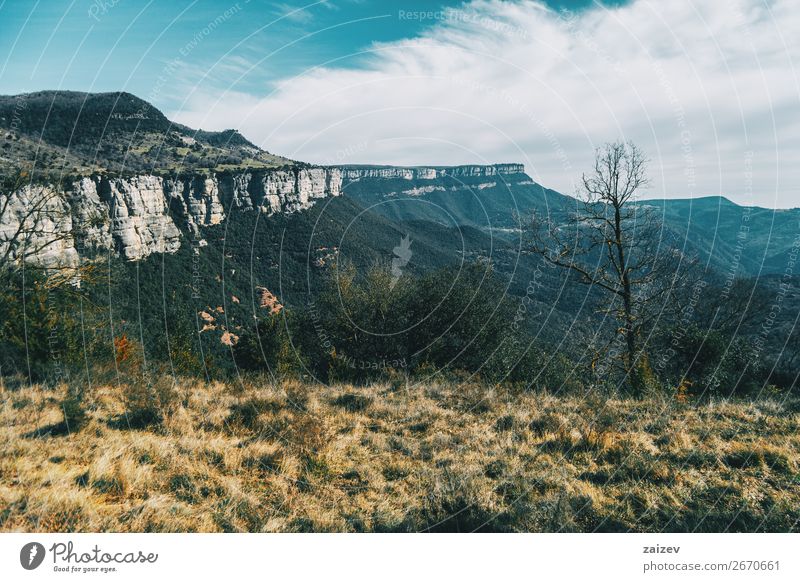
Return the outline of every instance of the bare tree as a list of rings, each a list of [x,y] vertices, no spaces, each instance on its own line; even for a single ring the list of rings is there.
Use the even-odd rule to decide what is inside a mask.
[[[636,203],[636,194],[648,184],[645,156],[633,143],[615,142],[597,149],[593,172],[583,175],[577,210],[567,214],[559,223],[549,216],[544,219],[534,215],[531,227],[531,240],[529,251],[537,254],[550,263],[578,275],[582,282],[600,289],[605,299],[603,311],[617,320],[617,332],[605,348],[617,338],[622,340],[624,347],[620,352],[627,383],[637,394],[642,392],[641,366],[646,362],[643,356],[643,336],[668,306],[671,292],[684,283],[679,265],[690,263],[675,247],[664,244],[661,220],[652,206]]]

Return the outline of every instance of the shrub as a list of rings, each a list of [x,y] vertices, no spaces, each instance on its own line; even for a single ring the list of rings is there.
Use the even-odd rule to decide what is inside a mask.
[[[486,264],[474,264],[458,269],[446,268],[417,277],[393,278],[388,268],[377,266],[361,277],[353,267],[346,265],[333,271],[315,307],[313,321],[308,317],[301,329],[292,329],[292,340],[297,335],[302,339],[298,342],[316,375],[324,379],[358,383],[397,377],[400,370],[404,375],[415,375],[423,371],[463,371],[491,381],[522,380],[541,372],[538,346],[531,347],[531,340],[525,330],[509,330],[509,322],[513,320],[514,304],[507,296],[504,284]]]
[[[82,386],[73,386],[68,388],[67,393],[61,404],[66,432],[71,433],[77,432],[85,424],[87,417],[84,407],[83,401],[84,397],[84,390]]]
[[[15,374],[24,375],[30,381],[54,380],[58,382],[73,368],[85,365],[86,358],[84,337],[91,339],[95,328],[94,307],[87,304],[80,318],[75,307],[79,300],[85,299],[86,289],[93,281],[96,274],[88,267],[73,275],[80,278],[82,284],[80,288],[74,285],[73,276],[60,273],[49,273],[28,265],[23,273],[9,270],[0,265],[0,336],[3,340],[0,356],[0,370],[4,375]]]
[[[295,331],[300,336],[300,331],[305,322],[300,322],[294,312],[283,311],[266,316],[259,319],[254,328],[245,330],[241,335],[239,340],[233,349],[234,361],[238,368],[245,371],[259,371],[266,370],[273,378],[277,376],[282,377],[297,375],[305,371],[307,363],[302,355],[305,345],[297,349],[293,345],[295,338]],[[287,322],[293,331],[291,339],[287,334]]]
[[[749,340],[744,337],[732,337],[719,331],[708,331],[692,325],[680,335],[681,341],[672,345],[668,365],[662,366],[665,379],[673,386],[680,385],[691,386],[693,394],[706,397],[714,395],[727,396],[752,392],[764,386],[768,378],[763,362]]]
[[[171,414],[178,399],[172,376],[159,374],[154,377],[145,377],[136,379],[125,386],[123,390],[123,400],[126,407],[125,420],[129,428],[143,428],[162,424],[165,418]]]
[[[346,393],[337,397],[333,400],[333,404],[350,412],[360,412],[366,410],[372,402],[372,398],[366,395],[355,393]]]
[[[258,418],[261,414],[269,412],[278,412],[284,405],[280,402],[273,400],[258,398],[250,398],[246,400],[235,404],[230,408],[230,413],[225,424],[233,428],[239,427],[251,430],[257,430],[262,428],[258,422]]]

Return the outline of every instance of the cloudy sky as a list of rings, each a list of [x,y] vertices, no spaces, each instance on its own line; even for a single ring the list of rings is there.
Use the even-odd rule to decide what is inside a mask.
[[[647,198],[724,195],[739,203],[783,207],[800,206],[800,14],[793,0],[699,0],[604,2],[474,0],[470,2],[331,0],[313,3],[248,1],[147,3],[125,0],[0,2],[0,64],[0,93],[13,93],[48,88],[100,91],[127,90],[153,102],[175,120],[202,129],[235,128],[268,151],[315,163],[379,163],[403,165],[522,162],[537,181],[570,194],[598,144],[622,138],[634,141],[649,154],[652,183]]]

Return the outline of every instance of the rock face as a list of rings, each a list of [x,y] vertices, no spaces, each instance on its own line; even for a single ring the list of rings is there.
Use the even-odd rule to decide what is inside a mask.
[[[154,252],[174,252],[180,247],[180,232],[167,212],[167,206],[162,178],[154,176],[137,176],[129,179],[99,180],[96,184],[100,200],[108,207],[109,229],[115,248],[123,258],[131,260],[140,259]],[[96,212],[102,212],[104,208],[98,207]]]
[[[0,255],[4,254],[22,224],[28,224],[27,246],[42,249],[33,256],[25,256],[27,260],[47,266],[75,266],[81,257],[110,251],[128,260],[139,260],[153,253],[173,253],[181,247],[180,225],[195,229],[221,223],[230,209],[255,210],[269,214],[294,212],[310,208],[318,199],[341,194],[342,175],[338,168],[298,168],[175,177],[141,175],[123,178],[100,176],[85,177],[68,184],[60,192],[51,186],[28,186],[9,194],[8,203],[0,215]],[[40,208],[36,224],[32,224],[30,215],[33,208]],[[12,251],[10,260],[23,259],[21,250]]]
[[[0,214],[0,257],[8,249],[20,224],[29,219],[30,209],[38,204],[47,211],[27,238],[29,248],[39,246],[42,250],[24,259],[48,266],[76,265],[81,257],[111,252],[127,260],[140,260],[154,253],[173,253],[181,247],[181,226],[193,230],[222,223],[230,210],[257,211],[267,214],[291,213],[307,209],[320,199],[341,194],[343,183],[366,179],[434,180],[444,177],[489,177],[504,174],[521,174],[525,170],[522,164],[499,164],[488,166],[422,167],[375,167],[368,166],[294,167],[175,177],[150,175],[138,175],[126,178],[101,176],[84,177],[66,185],[61,192],[50,186],[27,186],[8,195],[8,203]],[[443,188],[423,185],[414,187],[410,193],[419,194]],[[10,260],[22,259],[21,251],[12,249]]]
[[[73,219],[68,202],[54,190],[45,186],[27,185],[14,192],[0,192],[0,257],[7,257],[8,261],[24,260],[28,262],[45,265],[62,263],[74,264],[78,258],[72,235]]]
[[[342,172],[337,168],[292,168],[284,170],[262,170],[187,179],[166,180],[164,194],[171,208],[191,226],[208,226],[220,223],[231,208],[243,210],[258,210],[267,214],[290,213],[308,209],[319,199],[341,195]]]
[[[346,181],[353,181],[363,179],[394,179],[417,180],[435,180],[446,176],[455,177],[484,177],[508,174],[524,174],[524,164],[507,164],[483,165],[467,165],[447,167],[392,167],[358,166],[345,166],[341,167],[342,178]]]

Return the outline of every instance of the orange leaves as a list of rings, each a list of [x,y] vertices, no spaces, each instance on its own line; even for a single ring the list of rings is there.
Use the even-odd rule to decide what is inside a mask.
[[[130,359],[133,349],[132,344],[125,333],[123,335],[115,337],[113,341],[114,349],[114,353],[116,364],[118,365]]]

